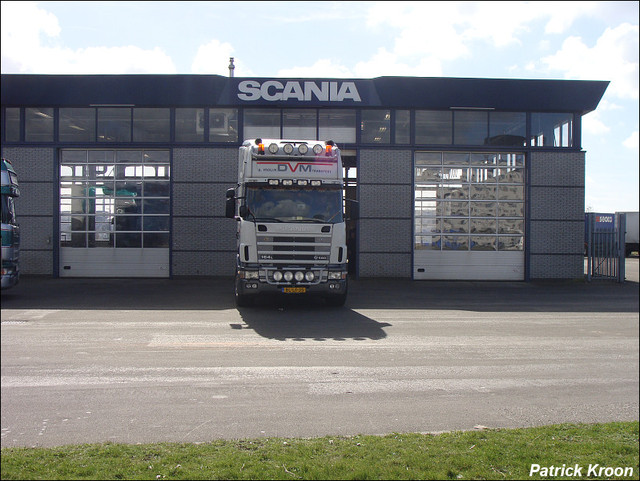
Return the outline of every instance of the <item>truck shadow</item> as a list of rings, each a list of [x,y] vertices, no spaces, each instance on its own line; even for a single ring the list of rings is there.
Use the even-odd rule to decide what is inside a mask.
[[[244,324],[231,324],[231,329],[252,329],[259,335],[265,338],[276,340],[312,341],[379,340],[388,337],[383,328],[391,326],[391,324],[378,322],[346,307],[339,308],[326,306],[320,301],[300,303],[293,301],[284,301],[265,300],[255,307],[248,307],[238,308]]]

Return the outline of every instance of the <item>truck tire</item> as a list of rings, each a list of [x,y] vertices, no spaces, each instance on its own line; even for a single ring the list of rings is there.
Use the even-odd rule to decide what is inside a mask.
[[[332,296],[326,298],[326,301],[329,306],[336,307],[340,307],[344,306],[347,297],[346,292],[345,294]]]
[[[345,303],[347,298],[347,290],[345,289],[344,293],[340,294],[332,295],[328,296],[325,298],[327,305],[334,307],[340,307],[344,306]]]

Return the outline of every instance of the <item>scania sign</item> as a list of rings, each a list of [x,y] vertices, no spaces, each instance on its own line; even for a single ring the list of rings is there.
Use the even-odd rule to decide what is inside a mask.
[[[255,101],[259,100],[274,101],[284,101],[293,100],[303,102],[342,102],[346,101],[361,102],[361,98],[356,85],[354,81],[289,81],[269,80],[262,82],[255,80],[245,80],[238,83],[238,99],[245,101]]]

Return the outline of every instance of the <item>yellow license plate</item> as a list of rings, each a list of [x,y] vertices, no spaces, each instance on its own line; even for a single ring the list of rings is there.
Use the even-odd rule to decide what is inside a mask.
[[[286,287],[282,289],[283,293],[306,293],[306,288],[304,287]]]

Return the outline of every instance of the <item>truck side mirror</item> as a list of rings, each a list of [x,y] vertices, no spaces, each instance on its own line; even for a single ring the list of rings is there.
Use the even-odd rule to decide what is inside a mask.
[[[236,204],[235,193],[235,189],[231,188],[226,191],[225,215],[228,218],[235,218],[235,208]]]

